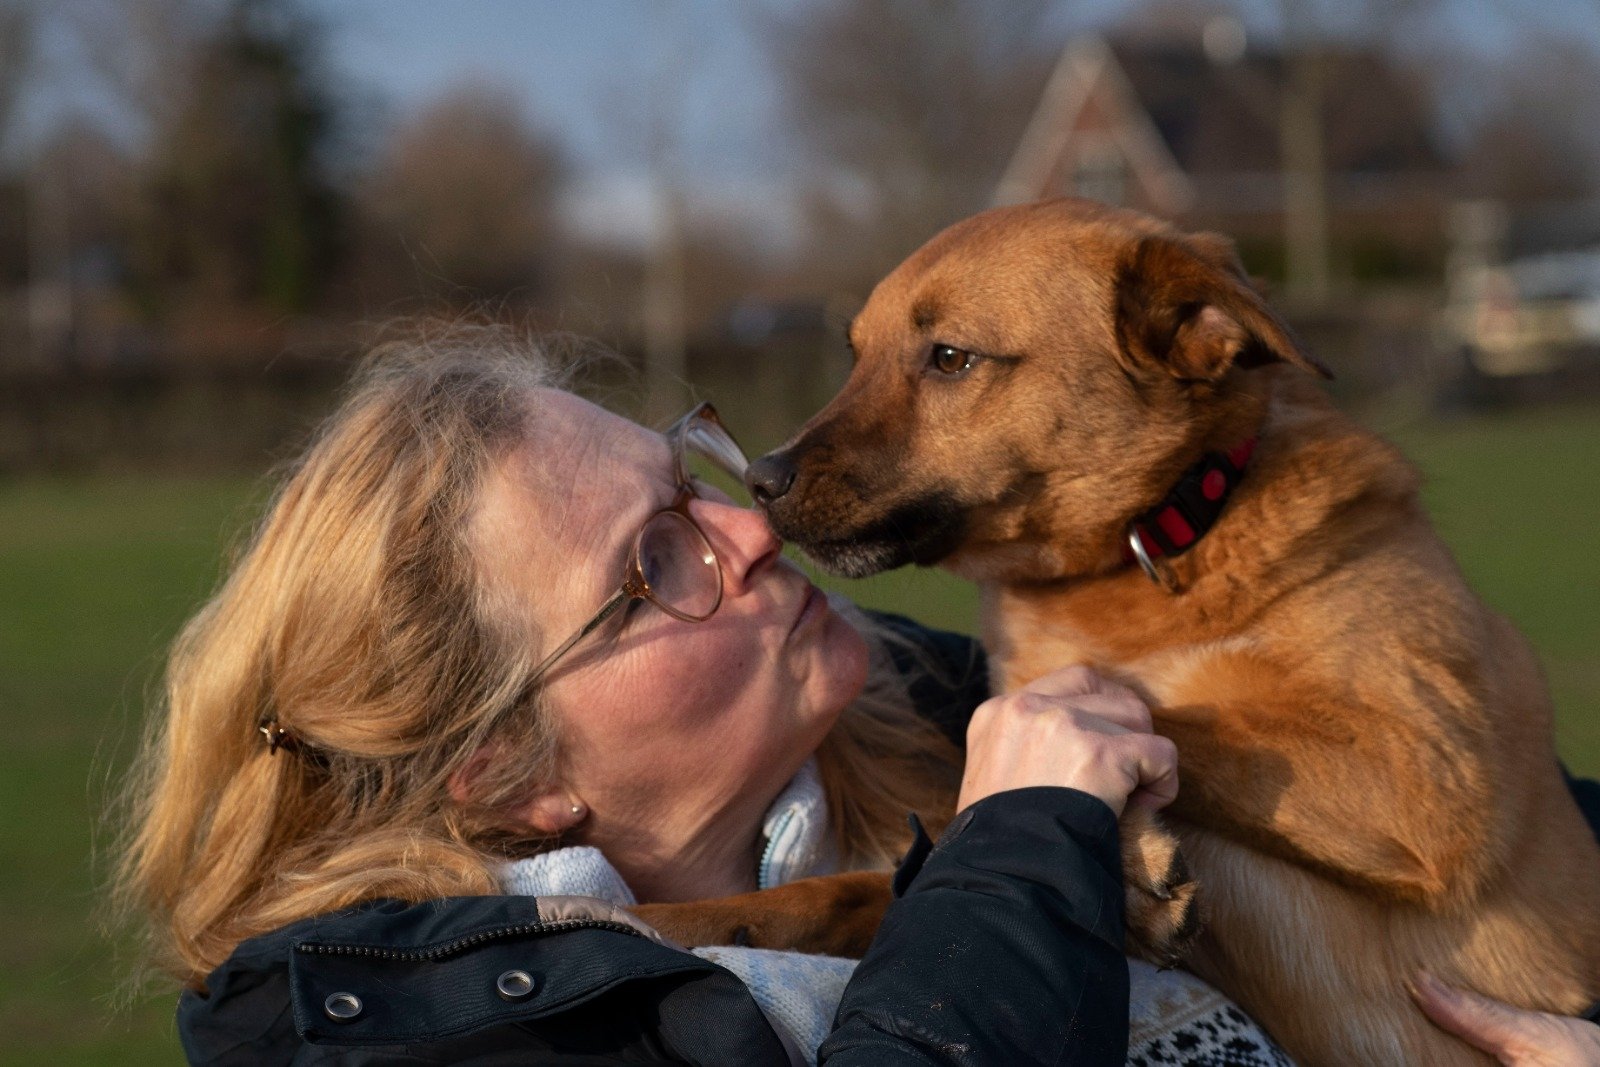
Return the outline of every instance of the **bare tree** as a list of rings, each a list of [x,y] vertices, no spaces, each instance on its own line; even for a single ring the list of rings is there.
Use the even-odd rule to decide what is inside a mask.
[[[463,87],[446,94],[397,129],[360,192],[365,229],[362,273],[380,289],[394,295],[460,294],[472,300],[536,294],[545,281],[540,271],[550,260],[556,233],[552,205],[565,168],[553,144],[530,127],[515,96],[486,87]]]
[[[37,16],[33,4],[25,0],[0,0],[0,161],[10,146],[11,134],[19,101],[31,67],[34,49],[34,27]]]
[[[1493,101],[1473,133],[1462,158],[1468,193],[1515,203],[1545,200],[1569,200],[1600,195],[1600,141],[1593,118],[1600,113],[1600,56],[1591,44],[1542,36],[1531,37],[1496,70],[1480,76],[1494,84]]]
[[[668,0],[657,0],[652,9],[657,39],[663,45],[658,54],[645,116],[648,165],[654,180],[654,224],[641,282],[641,311],[647,391],[646,415],[652,422],[662,424],[680,410],[688,375],[687,242],[682,149],[683,102],[690,78],[688,29],[678,8]]]
[[[1269,7],[1278,22],[1277,58],[1282,65],[1258,97],[1245,97],[1244,106],[1254,109],[1256,120],[1277,130],[1286,281],[1289,294],[1305,305],[1325,302],[1333,285],[1330,189],[1330,156],[1338,157],[1336,142],[1330,151],[1330,135],[1337,136],[1334,94],[1348,88],[1353,47],[1385,53],[1408,21],[1425,14],[1434,0],[1277,0]],[[1261,8],[1235,0],[1220,4],[1215,0],[1154,0],[1131,13],[1121,24],[1133,29],[1165,25],[1187,37],[1206,39],[1208,25],[1221,25],[1223,15],[1258,13]],[[1232,17],[1233,25],[1242,31],[1244,21]],[[1404,109],[1409,101],[1395,100],[1396,108]]]
[[[129,202],[135,197],[133,161],[121,145],[100,125],[85,116],[73,115],[65,119],[41,138],[33,154],[35,168],[47,177],[54,194],[70,214],[74,250],[95,246],[110,248],[125,240]]]
[[[205,40],[215,34],[228,8],[206,0],[78,0],[58,7],[58,17],[68,25],[85,60],[85,68],[110,93],[141,128],[139,132],[151,138],[175,123],[187,102],[205,52]]]
[[[1310,303],[1326,301],[1330,287],[1330,242],[1324,119],[1326,71],[1320,44],[1327,32],[1321,21],[1325,16],[1317,0],[1278,0],[1284,33],[1285,75],[1279,120],[1281,160],[1284,186],[1285,254],[1286,278],[1290,293]]]
[[[21,347],[12,333],[20,327],[9,313],[8,290],[26,277],[28,272],[27,253],[29,246],[25,200],[25,183],[12,174],[9,159],[19,101],[30,71],[33,53],[35,10],[27,0],[0,0],[0,362],[4,362],[13,347]]]
[[[1403,22],[1421,13],[1433,0],[1277,0],[1285,68],[1278,120],[1284,193],[1284,224],[1286,281],[1289,293],[1310,305],[1328,300],[1332,280],[1327,148],[1327,106],[1329,53],[1340,37],[1339,25],[1358,26],[1363,37],[1382,46]]]
[[[1050,6],[1042,0],[1015,0],[1002,4],[963,0],[825,0],[793,10],[763,9],[759,28],[784,85],[791,125],[808,159],[814,159],[812,203],[822,258],[841,270],[868,276],[946,224],[985,205],[1058,51],[1059,37],[1041,32]]]
[[[200,311],[221,302],[284,312],[309,311],[331,275],[340,250],[343,202],[331,166],[340,134],[340,103],[322,56],[322,26],[293,0],[231,0],[219,17],[208,19],[182,65],[183,77],[171,87],[153,73],[147,100],[153,121],[144,176],[143,215],[133,259],[141,294],[152,307],[180,302]],[[148,10],[166,13],[178,9],[155,3]]]

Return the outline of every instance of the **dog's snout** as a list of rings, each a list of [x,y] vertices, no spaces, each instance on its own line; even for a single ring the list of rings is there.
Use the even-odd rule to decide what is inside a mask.
[[[771,453],[751,463],[745,474],[746,487],[759,505],[766,506],[785,495],[793,484],[796,474],[795,466],[786,453],[779,451]]]

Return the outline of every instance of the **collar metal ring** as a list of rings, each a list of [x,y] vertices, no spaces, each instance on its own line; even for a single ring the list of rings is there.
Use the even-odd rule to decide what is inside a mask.
[[[1136,560],[1148,578],[1153,582],[1159,585],[1165,585],[1153,561],[1146,550],[1136,524],[1129,527],[1128,536],[1128,544]]]

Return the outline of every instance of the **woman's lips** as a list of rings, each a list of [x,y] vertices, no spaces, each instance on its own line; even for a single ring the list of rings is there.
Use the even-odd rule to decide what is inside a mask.
[[[826,598],[814,584],[807,582],[804,588],[804,593],[793,624],[790,630],[791,634],[798,630],[810,620],[823,612],[827,606]]]

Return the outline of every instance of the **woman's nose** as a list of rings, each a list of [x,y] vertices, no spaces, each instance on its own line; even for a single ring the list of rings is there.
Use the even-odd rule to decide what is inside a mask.
[[[697,498],[690,505],[692,514],[707,535],[722,567],[725,595],[737,595],[747,587],[754,574],[781,554],[782,542],[772,530],[763,514],[757,510]]]

